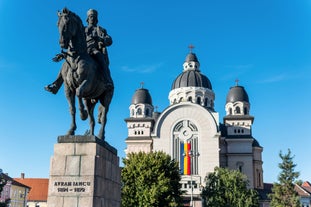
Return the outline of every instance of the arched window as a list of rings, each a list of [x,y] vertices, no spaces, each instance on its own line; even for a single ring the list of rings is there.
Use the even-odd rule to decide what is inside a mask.
[[[145,112],[145,115],[148,116],[149,116],[149,109],[147,108]]]
[[[258,178],[258,187],[261,187],[261,174],[259,170],[257,168]]]
[[[141,108],[138,108],[137,111],[137,115],[142,115],[142,111]]]
[[[198,130],[195,124],[188,120],[184,120],[179,122],[175,125],[175,126],[173,130],[173,159],[177,161],[179,164],[180,169],[180,173],[184,175],[198,174],[198,158],[199,154],[198,149]]]
[[[192,96],[188,97],[188,101],[191,102],[192,102],[192,97],[190,97]]]
[[[201,97],[197,97],[196,103],[199,104],[201,104]]]
[[[241,172],[243,172],[243,167],[244,163],[242,162],[238,162],[236,163],[237,169],[238,170]]]
[[[232,108],[229,108],[229,115],[232,115]]]
[[[240,107],[237,106],[236,109],[236,114],[240,114],[241,112]]]
[[[248,113],[247,107],[244,107],[244,115],[247,115]]]
[[[208,98],[205,98],[204,101],[204,106],[206,106],[207,108],[208,104]]]
[[[131,110],[131,115],[134,116],[134,109]]]

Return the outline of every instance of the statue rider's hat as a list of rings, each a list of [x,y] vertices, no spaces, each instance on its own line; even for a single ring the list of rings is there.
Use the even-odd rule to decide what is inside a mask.
[[[91,15],[98,16],[98,12],[94,9],[89,9],[87,12],[87,16],[89,17]]]

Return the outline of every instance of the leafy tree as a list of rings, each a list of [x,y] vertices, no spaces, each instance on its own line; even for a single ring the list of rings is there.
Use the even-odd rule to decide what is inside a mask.
[[[226,168],[220,168],[216,167],[214,172],[209,174],[205,179],[206,185],[203,189],[202,193],[202,197],[204,202],[204,206],[239,207],[255,207],[259,206],[259,199],[257,191],[252,189],[248,189],[248,183],[246,175],[245,175],[240,172],[236,170],[230,170]]]
[[[124,167],[121,173],[122,184],[121,201],[121,205],[125,207],[177,207],[181,206],[182,201],[181,192],[180,177],[178,164],[168,155],[163,152],[154,152],[148,153],[140,152],[138,153],[133,153],[129,154],[127,159],[123,159]]]
[[[281,170],[280,175],[279,173],[278,179],[279,183],[274,183],[272,190],[272,194],[269,195],[271,199],[270,207],[299,207],[300,205],[299,197],[297,192],[296,192],[294,188],[295,186],[294,182],[299,176],[299,172],[295,172],[294,169],[297,165],[293,163],[293,158],[295,157],[291,155],[291,152],[289,148],[287,154],[282,154],[282,151],[280,151],[279,156],[282,160],[282,161],[283,162],[278,165]]]

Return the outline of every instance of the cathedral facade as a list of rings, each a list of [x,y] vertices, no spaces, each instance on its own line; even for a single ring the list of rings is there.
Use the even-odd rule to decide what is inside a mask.
[[[178,161],[180,169],[182,189],[186,192],[188,199],[198,200],[204,183],[204,179],[209,172],[213,172],[215,167],[226,167],[230,169],[238,170],[245,174],[249,181],[250,188],[263,189],[263,182],[262,153],[263,149],[252,135],[252,126],[254,119],[250,114],[250,104],[248,95],[245,89],[237,84],[229,89],[226,100],[225,110],[226,114],[221,124],[218,112],[214,110],[215,95],[210,80],[201,71],[197,55],[191,52],[187,55],[183,65],[183,69],[173,82],[169,96],[169,106],[162,112],[156,112],[152,103],[152,98],[148,90],[144,88],[137,89],[134,94],[129,109],[130,113],[130,117],[125,119],[128,130],[128,136],[125,141],[127,146],[125,153],[129,153],[142,151],[146,152],[157,151],[163,151],[170,155],[174,160]]]

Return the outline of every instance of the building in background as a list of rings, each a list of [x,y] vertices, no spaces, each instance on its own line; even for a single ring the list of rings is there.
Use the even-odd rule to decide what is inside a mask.
[[[23,172],[21,175],[21,178],[14,178],[14,180],[18,182],[28,186],[32,188],[31,189],[29,192],[27,199],[27,207],[47,207],[47,203],[48,187],[49,179],[47,178],[25,178],[25,176]]]
[[[221,124],[218,112],[214,108],[215,95],[209,78],[202,73],[200,64],[196,55],[190,51],[183,64],[183,70],[172,82],[171,90],[168,95],[169,101],[169,106],[161,113],[154,110],[151,96],[148,90],[142,87],[135,92],[129,107],[130,117],[125,119],[128,130],[128,136],[125,141],[127,145],[126,154],[141,151],[147,152],[156,151],[163,151],[170,155],[174,160],[178,161],[182,178],[182,188],[186,193],[185,200],[193,202],[193,206],[200,206],[200,195],[204,179],[209,172],[213,172],[215,167],[227,167],[231,169],[239,170],[247,176],[251,188],[263,190],[264,189],[262,161],[262,154],[263,148],[253,136],[252,129],[254,118],[250,113],[250,103],[248,95],[243,86],[237,84],[230,88],[227,95],[225,107],[226,114]]]
[[[302,207],[310,207],[311,205],[311,185],[308,181],[304,181],[302,185],[298,185],[298,184],[295,185],[295,189],[298,194],[300,198],[300,202]]]
[[[11,207],[27,207],[27,195],[31,188],[30,187],[15,180],[7,175],[2,173],[1,176],[3,178],[7,181],[1,193],[0,200],[1,203],[8,203],[8,206]]]

